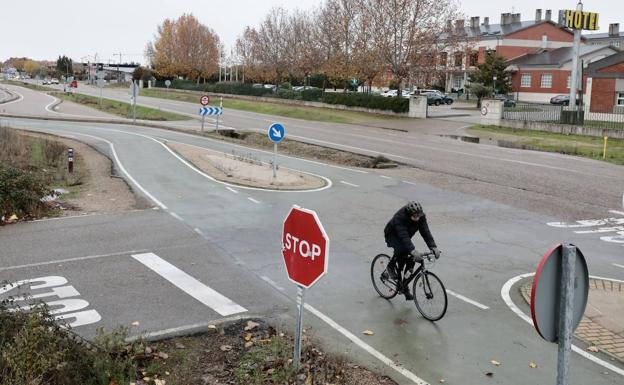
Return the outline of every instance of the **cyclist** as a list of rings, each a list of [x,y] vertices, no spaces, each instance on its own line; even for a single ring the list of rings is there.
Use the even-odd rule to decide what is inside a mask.
[[[439,258],[440,252],[438,249],[429,229],[426,216],[420,203],[411,200],[408,204],[399,209],[385,227],[384,231],[385,239],[387,246],[394,249],[393,256],[388,266],[388,270],[390,278],[397,281],[397,290],[405,295],[406,300],[412,300],[413,296],[408,287],[403,287],[402,280],[402,273],[413,269],[416,262],[422,262],[422,257],[418,256],[411,239],[416,232],[420,232],[421,236],[436,258]]]

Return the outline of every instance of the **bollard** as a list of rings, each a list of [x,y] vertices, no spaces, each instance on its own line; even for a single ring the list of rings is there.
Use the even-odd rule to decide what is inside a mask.
[[[603,160],[606,159],[607,150],[608,140],[608,136],[604,136],[604,140],[603,153]]]
[[[68,148],[68,154],[67,152],[68,160],[68,171],[71,175],[73,173],[74,163],[74,157],[73,148]]]

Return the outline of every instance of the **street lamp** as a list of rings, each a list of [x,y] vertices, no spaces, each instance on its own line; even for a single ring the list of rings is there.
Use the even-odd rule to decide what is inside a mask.
[[[495,97],[496,95],[496,83],[497,77],[495,74],[493,77],[493,93]]]

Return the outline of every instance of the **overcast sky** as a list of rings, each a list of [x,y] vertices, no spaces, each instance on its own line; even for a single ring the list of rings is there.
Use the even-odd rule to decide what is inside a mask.
[[[2,0],[0,7],[0,63],[10,57],[27,57],[39,60],[54,60],[63,53],[77,61],[85,60],[88,55],[92,61],[97,52],[99,61],[118,63],[120,52],[122,61],[146,62],[143,53],[147,42],[152,40],[157,27],[165,18],[175,18],[184,13],[193,13],[201,22],[216,30],[226,47],[231,47],[246,25],[257,25],[271,7],[280,6],[290,9],[311,9],[320,4],[321,0],[141,0],[78,1],[74,0],[35,0],[25,3],[12,0]],[[513,11],[522,13],[522,20],[534,20],[535,8],[547,6],[552,9],[555,19],[559,9],[575,8],[576,2],[572,0],[504,0],[495,2],[480,0],[461,0],[461,8],[466,16],[490,16],[490,23],[499,23],[500,13]],[[620,22],[624,29],[624,0],[586,0],[583,5],[586,10],[600,13],[600,31],[607,32],[609,23]]]

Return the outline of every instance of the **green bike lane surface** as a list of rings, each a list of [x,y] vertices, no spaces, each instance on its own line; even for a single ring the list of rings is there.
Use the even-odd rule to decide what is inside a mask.
[[[288,166],[326,175],[332,179],[333,188],[313,193],[274,193],[239,189],[237,194],[195,173],[168,153],[158,144],[146,138],[110,130],[94,129],[78,125],[62,125],[52,130],[80,132],[105,137],[114,143],[124,166],[140,183],[188,225],[229,256],[229,263],[249,270],[257,282],[284,289],[286,295],[292,299],[296,290],[286,278],[280,254],[281,224],[291,205],[295,203],[317,210],[331,240],[330,273],[306,294],[310,304],[389,358],[431,383],[443,378],[449,383],[480,383],[486,380],[483,373],[492,358],[504,364],[492,370],[498,383],[516,383],[520,377],[535,376],[533,383],[548,383],[554,374],[556,356],[552,347],[539,339],[531,327],[509,310],[500,297],[501,286],[513,276],[534,270],[541,253],[568,233],[544,226],[551,218],[516,209],[472,196],[438,189],[424,184],[409,184],[372,173],[366,174],[288,158]],[[488,306],[488,311],[450,296],[448,314],[435,325],[423,319],[412,304],[398,298],[389,303],[376,295],[370,281],[370,262],[376,253],[387,251],[383,243],[382,230],[386,220],[408,199],[420,199],[425,206],[436,241],[445,253],[434,269],[449,289]],[[376,363],[368,354],[343,339],[337,331],[310,314],[306,314],[306,322],[312,325],[315,333],[336,350],[348,350],[354,359],[369,363]],[[622,377],[602,375],[603,368],[575,356],[575,370],[580,378],[616,383]],[[608,271],[608,264],[617,258],[621,251],[612,245],[600,241],[591,244],[599,249],[598,257],[590,259],[590,270]],[[168,133],[180,141],[207,146],[212,144],[204,139]],[[360,333],[368,328],[376,333],[367,338]],[[538,370],[528,370],[529,361],[538,363]],[[399,380],[403,377],[389,369],[389,373]]]

